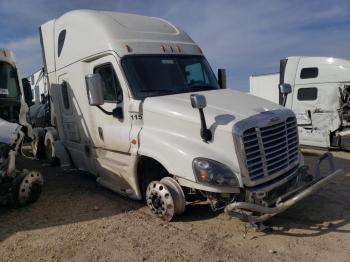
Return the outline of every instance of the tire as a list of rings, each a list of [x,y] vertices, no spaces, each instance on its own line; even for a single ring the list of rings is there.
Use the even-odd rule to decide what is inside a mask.
[[[51,128],[49,130],[48,128],[44,139],[45,153],[45,157],[48,163],[54,166],[58,166],[59,164],[59,160],[56,156],[55,153],[54,142],[58,139],[58,135],[56,130]]]
[[[175,215],[181,215],[184,213],[186,206],[186,199],[183,191],[179,183],[174,179],[170,177],[165,177],[160,180],[160,183],[164,184],[170,192],[173,199],[175,208],[174,209]]]
[[[12,201],[15,206],[19,207],[35,202],[40,196],[42,191],[43,181],[42,175],[39,172],[34,171],[30,172],[26,172],[16,176],[13,182],[12,193]]]
[[[169,175],[167,171],[157,162],[153,161],[145,161],[142,165],[142,171],[143,169],[142,176],[140,182],[140,186],[142,195],[145,200],[147,188],[151,181],[158,181],[162,179],[164,177]]]
[[[43,128],[34,128],[33,131],[33,139],[31,144],[33,156],[38,159],[45,159],[45,147],[44,142],[45,136],[45,132]]]

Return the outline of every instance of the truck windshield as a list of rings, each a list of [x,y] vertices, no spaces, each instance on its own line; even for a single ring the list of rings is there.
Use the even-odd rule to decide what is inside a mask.
[[[220,88],[216,79],[207,61],[203,56],[168,55],[146,56],[137,55],[133,56],[127,56],[122,59],[122,65],[131,88],[131,90],[135,99],[143,99],[147,97],[158,96],[182,93],[212,90]]]
[[[20,95],[19,89],[19,85],[18,80],[17,73],[14,67],[9,64],[4,62],[0,62],[0,99],[3,98],[16,98]]]

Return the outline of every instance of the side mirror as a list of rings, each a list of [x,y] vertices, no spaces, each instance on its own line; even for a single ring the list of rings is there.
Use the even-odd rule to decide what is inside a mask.
[[[289,95],[292,91],[292,88],[290,84],[283,83],[285,84],[280,84],[279,87],[280,93],[282,94],[283,98],[282,105],[285,106],[286,104],[288,93]]]
[[[27,78],[23,78],[22,81],[22,83],[24,99],[28,106],[31,106],[32,104],[33,96],[30,83],[28,79]]]
[[[90,74],[85,76],[86,85],[89,104],[93,106],[99,106],[104,104],[103,87],[103,82],[101,76],[98,74]]]
[[[221,88],[221,89],[225,89],[227,88],[226,73],[226,69],[218,69],[218,82]]]
[[[291,93],[292,92],[292,88],[290,84],[283,83],[285,84],[280,84],[279,87],[280,93],[284,95],[287,95]]]
[[[211,131],[207,128],[206,122],[203,110],[206,106],[207,104],[205,96],[202,95],[192,94],[191,93],[190,98],[192,107],[199,110],[201,125],[200,134],[203,141],[207,142],[211,140],[212,139],[212,135]]]
[[[193,108],[200,109],[206,108],[207,104],[205,96],[201,95],[193,94],[191,95],[190,96],[191,104]]]

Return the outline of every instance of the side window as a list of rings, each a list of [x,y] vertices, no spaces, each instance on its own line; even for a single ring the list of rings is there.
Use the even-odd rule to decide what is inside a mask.
[[[63,102],[65,108],[67,111],[70,107],[69,97],[68,90],[68,85],[66,81],[63,81],[61,90],[62,90],[62,94]]]
[[[59,58],[62,51],[64,45],[66,34],[66,30],[62,30],[59,35],[58,40],[57,48],[58,52],[58,56]]]
[[[98,74],[101,76],[103,83],[103,88],[104,100],[107,102],[117,102],[119,103],[123,101],[123,95],[122,90],[120,84],[113,67],[112,64],[105,64],[94,68],[94,74]]]
[[[205,72],[202,67],[201,63],[194,63],[196,64],[191,64],[186,66],[185,69],[187,81],[190,84],[208,84],[208,78]]]
[[[302,79],[316,78],[318,75],[318,68],[316,67],[312,67],[310,68],[304,68],[301,70],[300,77]]]
[[[314,87],[310,88],[300,88],[298,91],[297,95],[297,99],[300,101],[312,101],[317,99],[318,91],[318,89]]]

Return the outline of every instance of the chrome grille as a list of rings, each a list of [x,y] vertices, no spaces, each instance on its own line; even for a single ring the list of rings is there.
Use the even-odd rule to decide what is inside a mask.
[[[298,161],[298,134],[297,125],[295,117],[289,117],[285,121],[268,126],[259,128],[258,127],[246,129],[243,133],[243,139],[246,165],[251,180],[257,180],[264,177],[273,175],[286,168],[290,165]]]

